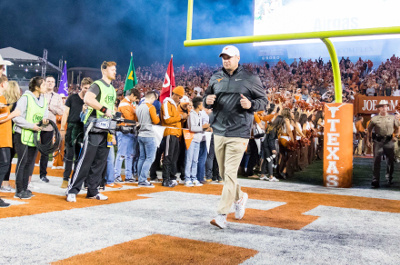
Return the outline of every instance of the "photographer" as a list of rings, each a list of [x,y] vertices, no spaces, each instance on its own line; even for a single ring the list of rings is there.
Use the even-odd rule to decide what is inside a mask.
[[[29,88],[17,102],[16,108],[20,111],[21,115],[13,119],[15,132],[13,136],[18,159],[16,170],[16,191],[15,198],[25,199],[29,199],[33,196],[31,192],[28,188],[29,177],[33,172],[33,167],[37,152],[37,148],[34,143],[34,131],[41,131],[42,128],[37,124],[43,120],[43,124],[47,124],[48,111],[47,104],[44,94],[47,90],[47,86],[45,80],[41,77],[35,77],[30,80]]]
[[[68,187],[66,200],[69,202],[76,202],[76,194],[78,194],[85,179],[88,186],[88,189],[86,198],[101,200],[107,200],[108,197],[99,193],[98,189],[104,169],[109,151],[107,144],[107,138],[108,132],[93,132],[89,131],[84,139],[84,143],[80,158],[76,166],[75,171]],[[84,102],[89,106],[84,120],[85,128],[88,129],[90,122],[96,118],[111,118],[116,98],[116,93],[114,87],[110,84],[116,78],[116,63],[104,61],[101,66],[102,79],[95,81],[90,87],[84,98]]]

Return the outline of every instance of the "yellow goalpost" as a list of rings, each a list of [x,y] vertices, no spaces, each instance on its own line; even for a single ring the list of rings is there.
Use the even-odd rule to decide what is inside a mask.
[[[395,34],[400,34],[400,26],[389,27],[371,28],[362,29],[344,30],[323,31],[317,32],[310,32],[287,34],[263,35],[242,36],[236,37],[229,37],[215,38],[192,40],[193,12],[193,8],[194,0],[188,0],[187,28],[186,39],[183,45],[187,47],[201,46],[235,44],[252,43],[256,42],[277,41],[291,40],[310,39],[321,39],[328,49],[331,60],[334,80],[335,94],[335,102],[342,103],[342,94],[341,79],[338,59],[335,48],[329,38],[336,37],[342,37],[363,36],[372,35]]]

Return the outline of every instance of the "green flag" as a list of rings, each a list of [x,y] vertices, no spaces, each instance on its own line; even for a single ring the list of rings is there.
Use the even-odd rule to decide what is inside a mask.
[[[135,69],[133,61],[133,57],[131,53],[130,67],[129,65],[129,67],[126,80],[125,79],[124,91],[123,91],[125,96],[126,92],[126,91],[131,89],[135,86],[137,85],[138,81],[136,76]]]

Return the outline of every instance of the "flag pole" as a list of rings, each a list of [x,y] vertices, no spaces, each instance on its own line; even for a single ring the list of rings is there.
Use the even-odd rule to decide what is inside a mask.
[[[170,98],[172,95],[172,82],[170,82]],[[173,54],[171,54],[171,61],[173,58]],[[170,81],[172,78],[173,77],[170,77]]]

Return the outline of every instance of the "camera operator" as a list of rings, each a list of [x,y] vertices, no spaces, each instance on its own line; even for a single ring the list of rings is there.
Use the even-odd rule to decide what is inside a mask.
[[[79,192],[85,179],[88,187],[86,198],[101,200],[107,200],[108,197],[99,193],[98,189],[104,169],[109,151],[107,144],[107,138],[108,132],[93,132],[89,131],[87,136],[84,140],[84,144],[79,161],[76,166],[74,173],[67,190],[67,196],[66,200],[69,202],[76,202],[76,196]],[[84,101],[88,106],[84,122],[86,130],[92,120],[96,118],[112,118],[116,94],[115,90],[111,83],[116,78],[116,63],[104,61],[101,66],[102,79],[96,81],[90,86],[89,91],[85,94]]]

